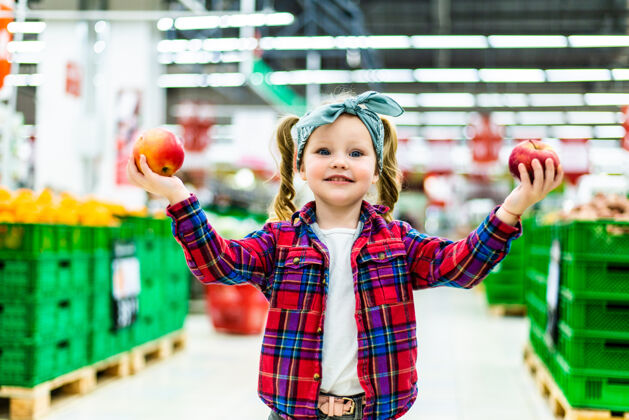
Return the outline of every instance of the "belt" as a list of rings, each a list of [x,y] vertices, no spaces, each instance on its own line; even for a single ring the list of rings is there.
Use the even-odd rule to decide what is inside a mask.
[[[356,404],[355,400],[358,399],[365,405],[365,395],[359,395],[352,397],[341,397],[324,394],[320,394],[318,401],[318,408],[324,414],[328,416],[337,416],[350,415],[354,414],[356,408]]]

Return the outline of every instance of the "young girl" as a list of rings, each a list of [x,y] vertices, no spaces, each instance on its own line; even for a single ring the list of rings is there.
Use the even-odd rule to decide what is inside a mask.
[[[140,187],[169,199],[168,214],[173,220],[173,233],[182,247],[192,273],[203,283],[254,284],[268,298],[270,305],[260,358],[259,396],[272,410],[269,419],[397,419],[409,410],[417,395],[417,345],[413,290],[444,285],[468,289],[478,284],[509,251],[511,241],[521,235],[520,215],[562,182],[561,166],[556,170],[549,158],[544,172],[540,162],[535,159],[533,183],[522,163],[519,167],[521,182],[466,239],[456,242],[421,234],[406,223],[391,219],[400,188],[396,158],[397,138],[392,125],[377,114],[399,116],[404,110],[392,99],[376,92],[368,92],[341,102],[322,106],[301,118],[285,117],[277,129],[277,140],[282,156],[280,190],[274,202],[275,220],[241,240],[224,240],[209,224],[197,200],[177,177],[163,177],[151,171],[142,155],[139,172],[131,158],[128,165],[129,178]],[[295,196],[293,177],[294,167],[313,192],[315,199],[297,212],[292,200]],[[377,184],[380,205],[372,205],[363,199],[372,184]]]

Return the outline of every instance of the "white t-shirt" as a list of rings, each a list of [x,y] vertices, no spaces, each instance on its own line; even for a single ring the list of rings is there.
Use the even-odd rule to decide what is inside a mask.
[[[314,222],[313,230],[328,249],[330,258],[328,289],[324,318],[323,337],[321,391],[340,396],[354,395],[364,392],[359,382],[357,371],[357,328],[355,316],[355,304],[354,285],[350,260],[351,249],[353,244],[362,228],[362,222],[356,229],[342,228],[336,228],[323,230]]]

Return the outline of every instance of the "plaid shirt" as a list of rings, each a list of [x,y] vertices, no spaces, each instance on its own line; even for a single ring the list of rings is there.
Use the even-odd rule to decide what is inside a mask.
[[[310,202],[292,216],[292,221],[271,222],[240,240],[225,240],[211,227],[196,198],[192,195],[187,200],[168,207],[168,214],[173,220],[173,233],[183,249],[191,271],[202,283],[253,284],[271,301],[261,351],[258,393],[267,405],[287,419],[316,419],[322,361],[322,332],[329,271],[329,254],[310,226],[315,220],[315,204]],[[382,419],[399,418],[411,407],[417,395],[417,345],[413,290],[444,285],[469,289],[479,283],[508,252],[511,240],[521,235],[521,226],[514,227],[500,221],[495,215],[496,208],[466,239],[456,242],[422,234],[403,221],[386,222],[381,215],[388,210],[383,206],[372,206],[364,200],[360,215],[364,228],[351,249],[351,264],[355,285],[355,303],[358,334],[358,376],[366,397],[364,419]]]

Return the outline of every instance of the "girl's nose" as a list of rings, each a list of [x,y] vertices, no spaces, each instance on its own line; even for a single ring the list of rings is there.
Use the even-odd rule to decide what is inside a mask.
[[[331,165],[334,168],[347,168],[347,164],[346,160],[342,157],[338,156],[340,157],[336,157],[332,160]]]

